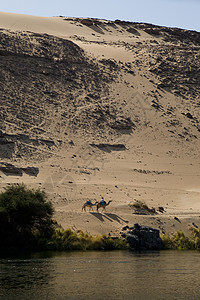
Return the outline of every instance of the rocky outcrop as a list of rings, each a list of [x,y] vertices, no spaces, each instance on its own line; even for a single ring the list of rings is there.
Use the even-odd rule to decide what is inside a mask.
[[[159,230],[146,226],[140,226],[140,225],[136,223],[133,227],[130,228],[127,226],[122,229],[127,231],[121,234],[127,241],[131,249],[138,250],[161,250],[162,248],[162,241],[159,234]]]
[[[89,134],[110,131],[117,135],[123,133],[131,132],[133,125],[131,121],[114,102],[110,104],[109,89],[109,83],[115,80],[121,67],[117,61],[109,59],[103,59],[99,61],[92,59],[76,44],[69,40],[45,34],[39,34],[28,32],[16,32],[0,29],[0,58],[0,83],[1,97],[0,102],[2,107],[0,111],[0,158],[11,158],[18,155],[38,161],[51,156],[53,151],[54,141],[64,140],[63,135],[80,131]],[[100,31],[100,20],[80,19],[81,23]],[[6,152],[8,141],[17,141],[17,148],[15,143],[9,143],[10,150]],[[101,98],[105,98],[103,102],[105,108],[101,103]],[[6,134],[2,132],[11,132]]]
[[[93,20],[91,19],[83,19],[81,20],[81,24],[82,24],[86,26],[92,26],[93,24]]]
[[[127,32],[132,33],[134,35],[140,36],[140,34],[135,28],[131,27],[127,29]]]
[[[37,177],[37,176],[39,172],[39,168],[35,167],[17,167],[12,164],[8,163],[0,163],[0,171],[2,172],[7,176],[23,176],[23,173],[25,173],[29,175],[29,176],[33,176]]]
[[[29,176],[33,176],[37,177],[37,176],[39,172],[39,168],[35,167],[25,167],[27,168],[22,168],[23,172],[29,175]]]
[[[144,174],[153,174],[157,175],[166,174],[173,174],[169,171],[162,171],[148,170],[137,169],[133,169],[134,172],[136,172]]]
[[[4,159],[8,159],[12,158],[13,154],[15,151],[15,143],[12,141],[4,137],[3,136],[2,131],[0,134],[0,158]]]
[[[111,153],[109,152],[116,151],[122,151],[126,150],[126,148],[124,144],[106,144],[100,143],[102,144],[90,144],[90,146],[98,148],[103,151],[106,152]]]
[[[22,176],[23,174],[23,173],[22,169],[15,166],[11,164],[5,163],[2,165],[1,163],[0,167],[0,171],[1,171],[7,176]]]
[[[8,133],[1,131],[0,132],[0,158],[3,159],[10,159],[14,157],[19,157],[26,156],[27,152],[30,156],[30,149],[36,152],[38,148],[40,152],[41,151],[43,150],[45,151],[52,150],[52,147],[56,147],[56,143],[52,139],[40,138],[32,138],[31,135],[19,133],[17,134]],[[22,149],[23,146],[23,151]]]

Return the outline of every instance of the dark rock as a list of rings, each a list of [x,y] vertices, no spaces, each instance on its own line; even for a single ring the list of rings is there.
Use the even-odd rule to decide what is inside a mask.
[[[101,150],[105,152],[111,153],[109,152],[113,151],[125,151],[126,149],[125,145],[123,144],[102,144],[104,143],[98,144],[93,144],[95,143],[91,144],[90,145],[90,146],[99,148]]]
[[[72,140],[68,143],[72,146],[74,146],[74,142]]]
[[[164,211],[165,211],[163,207],[158,207],[158,211],[162,213],[164,213]]]
[[[35,167],[25,167],[27,168],[22,168],[23,171],[30,176],[35,176],[36,178],[39,172],[39,168]]]
[[[43,144],[48,145],[46,146],[50,147],[55,145],[55,142],[52,140],[42,139],[37,140]]]
[[[134,71],[130,70],[126,71],[130,74],[134,75],[135,74]]]
[[[135,35],[140,36],[140,33],[134,28],[131,27],[127,29],[127,33],[128,32]]]
[[[121,233],[121,237],[126,238],[126,234],[125,233]]]
[[[161,34],[162,34],[160,29],[152,28],[148,28],[144,30],[145,32],[151,35],[158,36]]]
[[[119,67],[116,61],[111,59],[104,59],[100,60],[100,62],[101,63],[106,66],[108,66],[110,70],[118,70],[119,68]]]
[[[186,113],[186,117],[190,119],[193,119],[193,115],[192,117],[191,113],[187,112],[189,113]]]
[[[134,249],[135,250],[161,250],[162,248],[162,241],[160,237],[159,230],[153,228],[148,226],[140,226],[140,225],[136,223],[133,227],[129,229],[127,233],[123,233],[123,237],[125,237],[129,244],[130,248]]]
[[[153,107],[158,110],[160,110],[162,107],[159,103],[154,100],[152,102],[152,107]]]
[[[198,224],[197,226],[193,221],[192,225],[197,228],[198,228]]]
[[[136,222],[132,228],[138,230],[140,229],[140,225],[137,223]]]
[[[177,222],[181,223],[180,219],[178,217],[174,217],[174,220],[179,221]]]
[[[129,229],[129,226],[127,225],[122,228],[123,231]]]
[[[140,244],[139,237],[136,235],[129,233],[126,235],[126,238],[131,248],[136,249],[134,250],[139,250],[141,249]]]
[[[82,24],[86,26],[92,26],[93,24],[93,20],[91,19],[83,19],[81,20],[81,24]]]
[[[10,176],[8,175],[13,176],[22,176],[23,174],[23,173],[22,169],[14,166],[15,165],[10,164],[6,164],[6,166],[0,166],[0,171],[2,171],[5,175]]]

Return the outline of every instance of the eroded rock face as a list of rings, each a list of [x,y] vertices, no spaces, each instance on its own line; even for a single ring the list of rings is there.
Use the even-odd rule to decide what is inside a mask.
[[[23,176],[23,173],[25,173],[29,175],[29,176],[33,176],[37,177],[37,176],[39,172],[39,168],[35,167],[17,167],[12,164],[8,163],[4,163],[0,162],[0,171],[5,174],[3,175],[10,176]]]
[[[125,151],[126,149],[125,145],[123,144],[106,144],[108,143],[104,144],[102,143],[100,144],[89,144],[93,147],[95,147],[105,152],[108,152],[109,153],[113,151]]]
[[[37,147],[41,149],[48,150],[50,150],[56,146],[55,142],[51,139],[37,138],[31,138],[31,135],[25,134],[13,134],[5,133],[2,131],[0,131],[0,159],[10,159],[14,157],[15,156],[20,157],[24,157],[27,155],[28,149],[29,147],[33,149],[35,149],[35,153],[37,151]],[[23,152],[21,149],[22,144],[23,146]]]
[[[153,228],[148,226],[140,226],[140,225],[136,223],[133,227],[129,228],[126,228],[127,232],[122,234],[122,237],[126,238],[131,248],[135,250],[161,250],[162,248],[162,241],[159,234],[159,230]]]
[[[0,29],[0,89],[1,97],[0,102],[1,106],[0,115],[0,159],[11,159],[15,157],[37,161],[42,161],[51,156],[53,151],[60,146],[59,140],[65,142],[66,133],[84,132],[89,136],[107,132],[107,130],[117,136],[124,134],[131,133],[134,128],[132,120],[122,110],[121,106],[114,103],[110,104],[108,85],[117,78],[121,65],[113,59],[103,59],[99,61],[92,59],[76,44],[71,41],[53,36],[28,32],[12,32],[8,30]],[[98,27],[101,22],[97,20],[83,19],[82,22],[88,26],[93,25]],[[103,105],[101,100],[104,96]]]

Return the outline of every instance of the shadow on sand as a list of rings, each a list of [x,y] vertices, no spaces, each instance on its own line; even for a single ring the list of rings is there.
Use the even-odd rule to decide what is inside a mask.
[[[110,222],[117,221],[119,223],[127,223],[129,222],[123,219],[117,215],[112,213],[104,213],[104,214],[97,212],[90,212],[90,214],[94,216],[102,222],[106,221],[104,220],[106,219],[110,221]]]
[[[105,219],[110,220],[108,221],[113,222],[113,220],[107,216],[103,214],[96,212],[90,212],[90,214],[94,216],[102,222],[104,222]]]
[[[115,221],[119,222],[120,223],[124,222],[122,223],[128,223],[128,221],[123,219],[117,215],[112,213],[105,213],[106,216],[114,220]]]

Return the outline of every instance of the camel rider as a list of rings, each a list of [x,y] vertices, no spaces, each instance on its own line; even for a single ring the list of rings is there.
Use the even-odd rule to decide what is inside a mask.
[[[104,196],[103,198],[102,196],[101,203],[103,207],[105,204]]]

